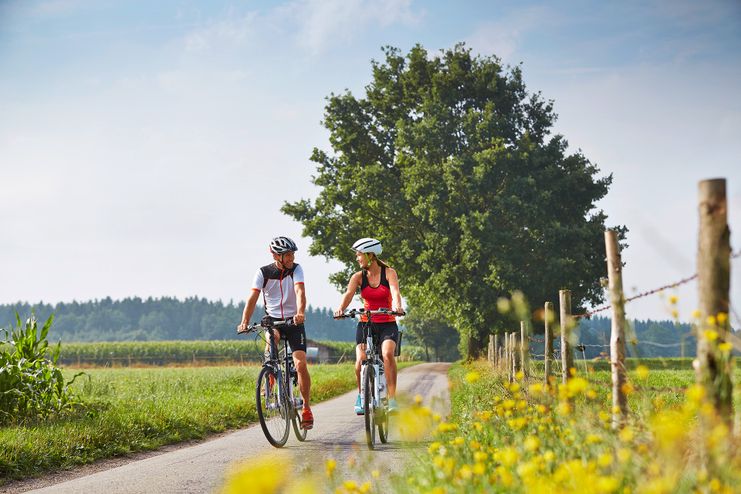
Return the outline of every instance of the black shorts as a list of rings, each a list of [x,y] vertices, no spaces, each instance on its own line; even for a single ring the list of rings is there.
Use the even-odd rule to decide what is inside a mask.
[[[372,333],[377,337],[377,341],[381,344],[387,340],[392,340],[398,344],[399,329],[397,323],[395,322],[373,323],[372,321],[371,326]],[[365,344],[364,332],[363,329],[366,323],[362,322],[359,322],[356,330],[356,344]]]
[[[306,333],[304,324],[299,324],[299,325],[275,327],[272,329],[280,331],[281,336],[285,336],[290,346],[292,352],[301,351],[306,352],[307,348],[306,341]]]

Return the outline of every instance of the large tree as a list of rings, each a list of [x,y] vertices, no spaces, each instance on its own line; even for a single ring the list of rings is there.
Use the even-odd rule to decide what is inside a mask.
[[[396,48],[384,48],[385,61],[372,63],[373,77],[362,99],[349,92],[329,96],[323,123],[330,132],[331,154],[315,148],[311,159],[318,166],[313,181],[321,189],[316,199],[284,204],[283,211],[304,224],[304,234],[313,238],[309,253],[341,260],[347,269],[330,277],[340,286],[345,284],[355,261],[349,246],[359,237],[379,237],[384,243],[384,252],[400,274],[404,294],[417,311],[446,319],[461,332],[464,355],[474,357],[485,347],[487,334],[505,329],[506,322],[496,309],[497,299],[519,289],[535,304],[555,298],[558,288],[570,287],[574,305],[601,302],[602,292],[598,279],[605,273],[603,234],[606,216],[595,208],[595,202],[606,195],[612,176],[597,178],[598,170],[581,152],[567,154],[567,140],[550,132],[555,119],[552,102],[526,91],[520,68],[504,68],[497,57],[474,56],[468,48],[460,44],[433,57],[420,45],[404,55]]]

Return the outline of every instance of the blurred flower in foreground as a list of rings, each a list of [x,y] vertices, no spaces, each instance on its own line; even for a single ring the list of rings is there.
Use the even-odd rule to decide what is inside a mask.
[[[259,459],[242,462],[235,467],[227,476],[226,483],[222,490],[222,494],[241,494],[245,493],[256,494],[318,494],[319,490],[314,480],[305,476],[298,481],[284,474],[292,470],[292,464],[288,459],[270,455]]]

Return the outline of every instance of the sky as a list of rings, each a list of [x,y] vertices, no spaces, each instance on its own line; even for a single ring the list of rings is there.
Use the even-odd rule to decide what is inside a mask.
[[[497,55],[508,66],[520,65],[529,91],[555,101],[556,131],[614,181],[608,195],[596,205],[608,214],[608,225],[626,225],[629,229],[623,276],[627,296],[674,282],[694,274],[698,231],[697,190],[699,180],[726,177],[732,250],[738,253],[741,242],[741,4],[737,0],[600,2],[351,0],[227,1],[0,0],[0,303],[81,301],[108,297],[196,297],[235,302],[246,298],[255,269],[271,260],[266,248],[273,235],[291,235],[299,244],[297,260],[305,269],[308,301],[313,306],[335,307],[341,296],[326,278],[340,264],[307,255],[310,239],[301,237],[301,225],[279,212],[283,202],[316,197],[318,189],[310,183],[316,168],[309,158],[314,147],[331,152],[327,131],[321,125],[326,96],[348,90],[360,98],[371,79],[371,60],[383,59],[382,46],[395,46],[406,52],[418,42],[433,54],[462,42],[481,56]],[[697,284],[691,281],[680,289],[629,303],[628,318],[670,318],[669,295],[677,295],[680,320],[688,320],[697,303]],[[731,275],[733,322],[741,324],[741,260],[737,258]]]

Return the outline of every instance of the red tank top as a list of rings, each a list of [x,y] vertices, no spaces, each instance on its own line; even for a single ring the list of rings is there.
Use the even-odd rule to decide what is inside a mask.
[[[377,287],[372,287],[369,282],[366,270],[363,270],[360,294],[363,301],[364,309],[376,310],[383,308],[392,309],[392,297],[389,283],[386,277],[386,268],[381,265],[381,274],[380,281]],[[376,314],[371,317],[372,322],[376,323],[395,322],[395,317],[390,315]],[[360,320],[365,322],[368,319],[362,316]]]

